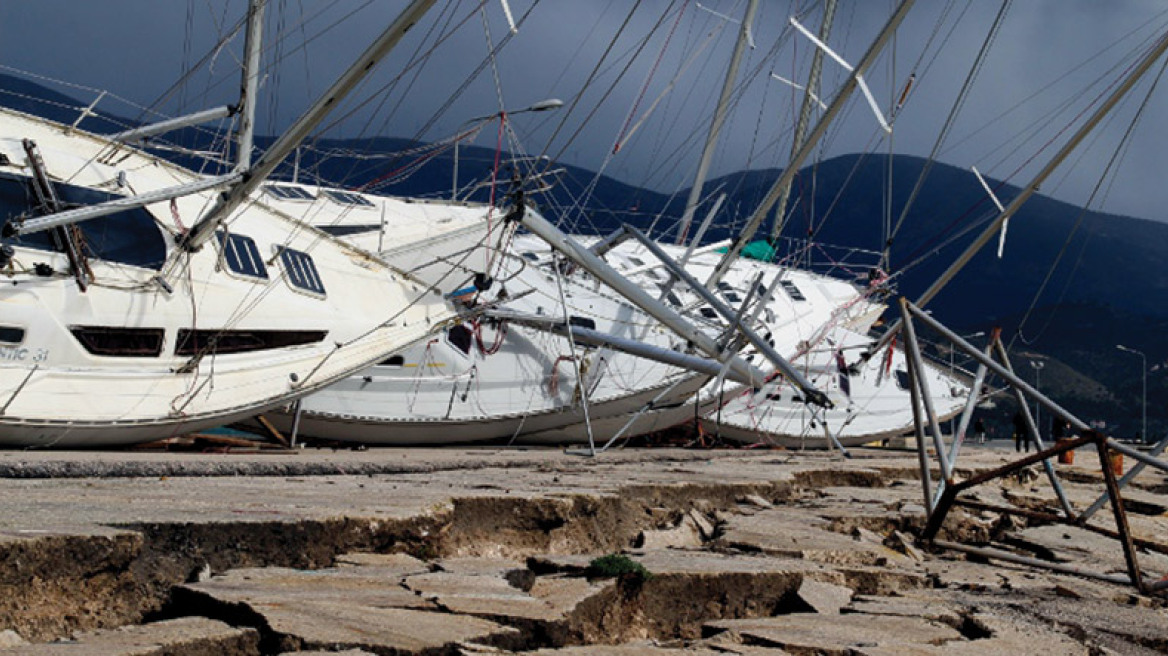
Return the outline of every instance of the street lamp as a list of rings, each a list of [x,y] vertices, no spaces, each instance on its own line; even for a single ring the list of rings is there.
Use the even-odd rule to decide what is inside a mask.
[[[1045,367],[1045,362],[1041,360],[1030,360],[1030,365],[1035,369],[1036,375],[1036,379],[1035,390],[1041,393],[1040,382],[1040,378],[1041,370]],[[1036,398],[1035,407],[1035,425],[1040,436],[1042,433],[1040,415],[1041,406]]]
[[[455,131],[456,137],[454,145],[454,157],[452,187],[452,200],[456,200],[458,189],[458,155],[461,139],[457,136],[465,126],[480,122],[486,122],[497,118],[524,113],[550,111],[562,107],[563,101],[559,99],[549,98],[535,103],[525,108],[513,111],[504,110],[487,115],[471,118],[459,125]]]
[[[1141,357],[1142,365],[1142,425],[1141,440],[1148,441],[1146,409],[1147,385],[1147,371],[1146,356],[1142,351],[1117,344],[1116,349],[1131,353]]]

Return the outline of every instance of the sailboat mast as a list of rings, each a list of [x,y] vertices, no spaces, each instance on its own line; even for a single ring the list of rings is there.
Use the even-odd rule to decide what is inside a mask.
[[[995,235],[1005,221],[1015,214],[1022,205],[1038,190],[1041,185],[1092,131],[1137,82],[1168,49],[1168,32],[1166,32],[1107,99],[1063,146],[1058,152],[1022,191],[938,278],[915,302],[915,307],[922,308],[945,287],[948,283]],[[899,319],[881,338],[870,352],[875,353],[887,345],[902,327],[903,321]]]
[[[707,282],[707,286],[713,286],[722,279],[747,242],[752,238],[765,217],[777,201],[784,188],[789,186],[799,168],[809,155],[857,86],[859,78],[874,62],[885,44],[903,20],[916,0],[903,0],[897,8],[819,120],[797,154],[791,160],[747,223],[743,230],[730,247]]]
[[[727,108],[745,46],[748,40],[752,23],[758,4],[758,0],[750,0],[740,27],[739,34],[728,68],[717,107],[698,167],[679,226],[676,243],[681,245],[684,241],[701,197],[704,184],[712,159],[719,134],[726,118]]]
[[[250,0],[248,14],[247,29],[245,37],[245,57],[241,83],[241,115],[238,137],[237,170],[246,171],[250,168],[254,137],[254,125],[259,69],[264,11],[267,0]]]
[[[813,107],[817,104],[818,90],[820,83],[824,50],[815,47],[807,83],[792,143],[791,160],[795,157],[803,142]],[[787,183],[783,188],[775,207],[775,216],[769,240],[773,245],[778,239],[784,226],[783,220],[789,198],[791,183]],[[820,41],[826,43],[829,37],[838,0],[826,0],[819,36]]]
[[[389,53],[432,6],[436,0],[414,0],[366,51],[334,83],[269,149],[264,152],[240,182],[225,192],[212,208],[193,226],[183,244],[187,250],[196,250],[202,246],[222,221],[242,203],[339,103],[354,88],[359,84],[377,63]]]

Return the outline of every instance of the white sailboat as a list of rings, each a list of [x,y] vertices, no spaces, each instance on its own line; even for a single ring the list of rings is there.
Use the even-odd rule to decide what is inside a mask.
[[[373,444],[437,444],[479,442],[488,440],[530,442],[533,435],[555,443],[588,442],[588,421],[628,415],[665,390],[683,399],[694,392],[707,378],[662,362],[646,360],[600,345],[584,344],[549,328],[566,326],[656,346],[659,350],[683,349],[682,342],[609,290],[561,279],[513,252],[503,251],[494,272],[494,285],[481,292],[470,286],[458,292],[470,303],[490,309],[491,314],[447,326],[427,340],[397,352],[381,362],[303,400],[299,409],[298,436]],[[290,429],[296,417],[291,411],[268,416],[279,427]]]
[[[549,363],[561,362],[571,345],[562,337],[542,335],[511,325],[511,330],[522,339],[495,352],[482,346],[500,335],[498,323],[479,324],[470,329],[457,327],[424,347],[406,352],[303,403],[301,428],[310,436],[380,442],[461,441],[508,438],[523,442],[581,442],[598,435],[637,434],[670,427],[717,407],[727,395],[724,389],[711,385],[697,398],[691,394],[714,376],[682,376],[667,369],[659,384],[653,376],[639,377],[634,385],[626,372],[623,394],[609,388],[604,372],[586,384],[587,398],[578,391],[572,404],[548,394],[547,380],[558,380],[561,373],[549,370]],[[753,326],[776,357],[800,357],[811,351],[832,331],[874,320],[883,308],[865,299],[864,290],[851,283],[797,270],[788,270],[749,260],[737,260],[723,273],[716,290],[725,303],[736,304],[758,291],[760,273],[774,288]],[[513,273],[512,293],[516,287],[536,296],[540,313],[554,300],[553,282],[563,268],[551,258],[547,244],[528,235],[517,238],[511,257],[522,257],[543,268],[543,274]],[[659,295],[669,273],[640,244],[625,242],[605,255],[614,269],[649,293]],[[726,318],[688,287],[681,286],[662,297],[674,311],[682,312],[710,339],[726,340],[732,334]],[[552,312],[582,317],[580,298],[595,308],[599,286],[589,274],[578,274],[558,282],[572,290],[565,295],[568,309]],[[686,260],[686,267],[696,278],[711,276],[724,261],[711,247],[683,256],[681,247],[665,247],[669,258]],[[625,355],[609,353],[605,359],[607,371],[653,373],[655,363],[636,363]],[[519,299],[505,305],[510,313],[530,313],[533,304]],[[747,359],[764,362],[757,344],[742,351]],[[735,385],[728,397],[763,385],[760,377],[744,387]],[[380,232],[350,236],[370,244]],[[603,330],[615,330],[616,322],[602,318]],[[816,391],[804,389],[801,399]],[[370,215],[377,201],[370,198]],[[797,370],[783,373],[798,378]],[[441,425],[443,430],[424,430]]]
[[[731,266],[718,286],[718,293],[729,305],[738,305],[760,279],[777,287],[757,314],[755,329],[831,400],[830,408],[809,402],[804,393],[780,375],[759,386],[711,381],[685,402],[644,409],[631,424],[626,417],[593,423],[594,430],[608,436],[623,428],[626,436],[662,430],[697,417],[707,431],[736,442],[763,443],[802,448],[828,448],[837,443],[847,447],[902,434],[913,426],[903,353],[899,350],[856,367],[840,366],[840,355],[846,355],[850,363],[858,358],[858,351],[871,345],[867,332],[884,308],[868,290],[854,283],[794,268],[788,269],[744,258]],[[648,291],[659,290],[667,272],[639,245],[625,242],[605,255],[615,269]],[[967,399],[967,386],[933,365],[925,364],[934,406],[947,417],[956,414]],[[668,294],[668,301],[714,334],[726,332],[729,324],[688,288],[679,285]],[[720,260],[721,243],[694,250],[685,267],[699,280],[713,272]],[[547,246],[529,237],[519,241],[519,246],[546,258]],[[748,345],[741,352],[748,361],[761,361],[758,353]],[[682,257],[680,246],[658,245],[673,257]]]
[[[437,324],[454,316],[451,308],[420,279],[398,272],[366,253],[248,197],[306,133],[414,23],[431,2],[416,1],[292,129],[252,165],[251,135],[263,1],[252,1],[239,164],[232,173],[209,179],[127,145],[127,135],[104,137],[13,111],[0,110],[0,222],[4,223],[0,269],[0,444],[43,447],[96,446],[147,441],[235,421],[317,390],[423,337]]]

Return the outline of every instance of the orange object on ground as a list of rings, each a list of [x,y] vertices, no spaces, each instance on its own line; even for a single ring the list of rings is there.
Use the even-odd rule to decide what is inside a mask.
[[[1123,473],[1123,454],[1112,450],[1109,454],[1109,462],[1111,466],[1113,474],[1120,477]]]
[[[1075,453],[1074,449],[1069,449],[1069,450],[1058,453],[1058,460],[1059,464],[1073,465]],[[1055,443],[1060,445],[1070,440],[1067,438],[1059,438]]]

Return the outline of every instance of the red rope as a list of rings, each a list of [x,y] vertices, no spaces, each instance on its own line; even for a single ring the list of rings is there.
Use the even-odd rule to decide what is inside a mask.
[[[504,342],[507,330],[507,324],[503,323],[498,324],[495,342],[488,348],[484,346],[484,342],[482,336],[482,327],[481,322],[476,320],[472,324],[474,328],[474,334],[480,353],[485,356],[493,355],[500,350]]]

